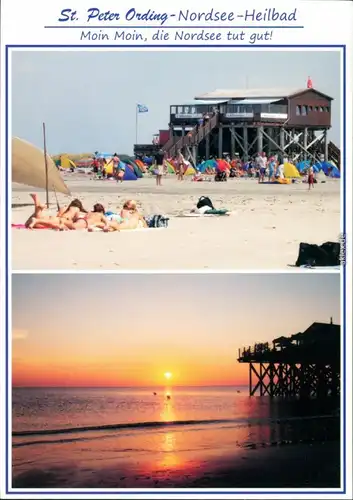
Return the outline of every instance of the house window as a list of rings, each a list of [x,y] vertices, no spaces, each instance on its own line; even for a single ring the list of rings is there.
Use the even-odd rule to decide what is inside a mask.
[[[309,112],[312,112],[313,111],[313,107],[311,106],[309,106],[308,109]]]
[[[196,107],[192,107],[191,109],[191,113],[194,114],[196,113]]]
[[[302,116],[306,116],[308,114],[308,110],[307,106],[302,106]]]
[[[184,108],[184,113],[187,114],[189,113],[189,108],[190,107],[186,106]]]
[[[318,112],[319,110],[319,109],[316,105],[315,107],[315,112]]]
[[[171,109],[171,114],[176,114],[176,106],[172,106]]]
[[[326,112],[330,112],[330,108],[328,107],[325,108]]]
[[[297,105],[299,106],[296,106],[296,115],[299,116],[301,115],[301,106]]]
[[[178,106],[178,114],[183,114],[183,107],[182,106]]]
[[[319,111],[322,112],[323,112],[323,107],[320,106]]]

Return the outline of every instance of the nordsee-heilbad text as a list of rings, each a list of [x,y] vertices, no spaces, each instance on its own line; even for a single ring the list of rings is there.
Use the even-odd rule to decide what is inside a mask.
[[[297,9],[290,11],[281,11],[274,8],[270,8],[262,10],[250,9],[239,12],[223,12],[212,9],[206,12],[192,11],[188,9],[179,11],[175,13],[157,12],[150,9],[141,12],[134,8],[129,9],[123,13],[110,11],[103,11],[95,7],[87,9],[82,20],[79,11],[71,9],[63,9],[58,19],[59,22],[76,22],[83,21],[88,24],[107,23],[123,24],[132,22],[149,24],[168,25],[168,21],[173,24],[178,23],[183,24],[188,23],[209,22],[211,28],[211,23],[216,22],[222,22],[226,23],[239,21],[252,23],[273,22],[297,22]]]

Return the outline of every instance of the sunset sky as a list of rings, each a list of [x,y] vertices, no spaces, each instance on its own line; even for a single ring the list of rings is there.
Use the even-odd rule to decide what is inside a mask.
[[[230,385],[247,383],[247,367],[237,363],[238,348],[303,331],[314,321],[329,321],[332,315],[336,323],[340,323],[339,278],[337,274],[259,274],[137,275],[13,275],[13,323],[12,333],[13,383],[17,386],[156,386],[165,384],[165,373],[172,374],[168,383],[176,385]]]

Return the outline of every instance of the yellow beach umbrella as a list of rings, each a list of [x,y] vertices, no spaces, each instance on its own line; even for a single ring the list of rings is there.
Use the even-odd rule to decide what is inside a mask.
[[[15,136],[12,140],[12,181],[21,184],[46,189],[46,172],[44,152],[40,149],[28,142]],[[58,192],[65,194],[71,193],[61,177],[60,173],[51,157],[47,153],[48,177],[48,190]]]

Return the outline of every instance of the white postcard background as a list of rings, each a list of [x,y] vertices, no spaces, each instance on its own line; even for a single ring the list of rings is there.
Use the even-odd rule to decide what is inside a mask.
[[[5,359],[5,296],[10,290],[5,289],[6,258],[5,197],[5,171],[8,167],[5,162],[5,94],[6,74],[5,45],[17,46],[21,50],[27,45],[29,50],[90,50],[133,50],[235,50],[239,47],[249,50],[305,50],[304,46],[331,45],[317,50],[340,50],[343,58],[343,50],[336,46],[345,46],[346,56],[346,159],[345,182],[346,187],[347,289],[346,333],[347,371],[346,383],[347,405],[347,432],[346,436],[347,454],[347,497],[351,497],[351,448],[352,436],[351,431],[352,413],[351,409],[352,379],[351,357],[352,347],[352,319],[351,310],[352,274],[351,228],[352,224],[352,116],[353,2],[341,0],[334,1],[306,0],[290,1],[240,0],[236,2],[221,0],[214,2],[208,0],[193,3],[187,0],[180,0],[175,4],[158,0],[131,2],[53,0],[45,2],[37,0],[3,0],[1,4],[1,225],[2,246],[1,251],[1,381],[1,433],[0,437],[1,453],[1,498],[37,498],[37,494],[7,494],[5,486],[5,419],[11,416],[11,405],[5,415],[5,382],[7,378]],[[214,490],[206,495],[205,490],[181,495],[175,491],[167,496],[173,498],[256,498],[258,494],[221,494]],[[136,14],[152,13],[169,15],[168,20],[147,21],[131,12],[128,20],[125,16],[130,9],[135,9]],[[88,21],[87,10],[91,8],[99,10],[100,15],[107,12],[119,14],[119,19],[105,21],[96,16]],[[121,498],[157,498],[150,490],[129,496],[123,495],[123,489],[121,495],[112,495]],[[226,13],[221,20],[198,18],[198,13],[209,13]],[[295,20],[273,19],[273,12],[292,14],[296,8]],[[69,16],[75,12],[73,21],[59,21],[62,9],[71,9]],[[323,498],[324,492],[318,494],[301,494],[302,498]],[[11,485],[11,456],[9,456],[8,484]],[[9,137],[11,137],[11,108],[9,104]],[[86,496],[64,494],[66,498],[86,498]],[[329,498],[342,498],[342,493],[326,495]],[[116,31],[126,33],[115,41],[114,37]],[[178,18],[180,11],[189,16],[188,20]],[[184,40],[176,39],[176,34],[184,31]],[[133,33],[141,33],[143,38],[134,40]],[[343,78],[343,65],[337,78]],[[9,73],[9,97],[11,97],[11,82]],[[285,497],[298,498],[298,492]],[[260,496],[274,498],[274,493]],[[254,9],[258,17],[250,17]],[[7,304],[11,312],[11,296]],[[50,493],[46,493],[44,498],[51,498]],[[159,494],[158,499],[168,495]],[[65,497],[57,494],[53,498]],[[9,395],[11,384],[8,379]],[[157,30],[160,36],[156,40]]]

